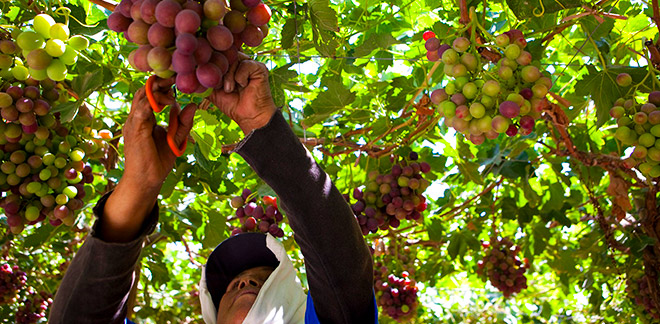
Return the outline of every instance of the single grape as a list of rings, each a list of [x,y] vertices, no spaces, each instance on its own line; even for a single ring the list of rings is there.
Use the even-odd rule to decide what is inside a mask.
[[[69,45],[74,49],[78,51],[81,51],[87,49],[89,45],[89,40],[85,37],[81,35],[75,35],[68,40],[68,45]]]
[[[224,26],[228,28],[231,32],[231,33],[235,34],[239,33],[243,31],[247,24],[247,20],[242,12],[235,10],[230,11],[224,16],[223,21]]]
[[[155,23],[149,27],[147,35],[148,41],[151,46],[156,47],[167,47],[171,46],[174,42],[174,30],[170,28],[164,26],[159,23]]]
[[[208,41],[204,38],[199,37],[201,38],[198,38],[198,46],[195,52],[194,51],[194,56],[198,65],[200,65],[208,62],[212,54],[213,50],[211,46]]]
[[[247,46],[254,47],[258,46],[262,43],[263,39],[263,35],[258,27],[252,24],[248,24],[245,28],[241,33],[241,38]]]
[[[176,79],[176,85],[178,90],[182,92],[190,94],[195,92],[200,85],[195,73],[181,73],[177,74]]]
[[[201,24],[201,20],[199,15],[194,11],[190,9],[181,10],[177,15],[175,19],[175,28],[178,33],[189,33],[193,34],[200,28]]]
[[[170,66],[172,61],[172,57],[170,52],[166,48],[162,47],[153,47],[147,55],[147,60],[150,67],[155,71],[160,71],[167,70]]]
[[[180,49],[176,49],[172,55],[172,69],[177,73],[190,73],[194,71],[197,65],[194,56],[183,53]]]
[[[257,5],[253,7],[247,12],[246,17],[249,22],[254,25],[259,26],[267,24],[270,20],[272,15],[271,10],[267,5],[259,1]]]
[[[149,44],[148,36],[148,32],[150,25],[141,20],[134,20],[129,26],[126,32],[131,41],[135,43],[140,45],[144,45]]]
[[[50,65],[52,61],[52,57],[43,49],[39,48],[40,49],[35,49],[29,52],[28,56],[26,58],[27,64],[32,68],[40,70],[45,69]]]
[[[227,11],[224,1],[220,0],[206,0],[203,5],[204,16],[211,20],[218,21],[222,19],[225,15]]]
[[[182,10],[182,6],[177,2],[173,0],[161,0],[157,5],[155,9],[155,15],[157,22],[164,26],[171,28],[175,26],[175,20],[178,13]]]
[[[221,25],[217,25],[208,29],[206,38],[210,44],[213,49],[220,51],[224,51],[229,49],[232,45],[234,40],[232,33],[227,27]]]

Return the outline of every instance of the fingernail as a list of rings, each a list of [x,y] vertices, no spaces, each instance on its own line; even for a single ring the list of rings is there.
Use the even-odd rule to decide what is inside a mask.
[[[226,81],[224,89],[225,91],[226,92],[230,92],[230,84],[231,83],[227,82]]]

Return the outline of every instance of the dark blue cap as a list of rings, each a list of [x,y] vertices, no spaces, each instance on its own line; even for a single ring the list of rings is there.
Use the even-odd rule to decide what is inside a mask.
[[[226,290],[230,282],[239,274],[246,270],[257,267],[264,266],[269,266],[275,268],[280,264],[276,257],[266,244],[266,235],[262,233],[241,233],[225,240],[216,247],[207,260],[206,269],[206,278],[207,288],[211,294],[214,305],[217,309],[220,301]]]

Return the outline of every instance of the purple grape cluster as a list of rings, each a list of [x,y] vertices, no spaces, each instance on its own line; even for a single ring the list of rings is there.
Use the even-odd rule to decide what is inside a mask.
[[[389,227],[397,228],[402,220],[408,220],[419,221],[422,217],[421,213],[426,209],[426,199],[422,194],[430,184],[421,174],[430,172],[431,168],[427,162],[416,162],[418,153],[412,152],[409,158],[409,162],[403,161],[393,165],[389,173],[381,175],[379,171],[373,171],[368,174],[365,189],[355,188],[352,194],[353,198],[357,200],[351,207],[356,217],[364,235],[375,233],[380,229],[384,230]]]
[[[374,268],[374,275],[375,279],[374,286],[377,301],[377,305],[383,310],[381,311],[399,322],[405,322],[416,315],[416,310],[419,304],[418,297],[418,289],[415,284],[415,281],[411,279],[407,271],[403,271],[400,278],[392,274],[388,274],[388,268],[381,263],[377,263]]]
[[[527,288],[527,279],[524,274],[529,266],[526,260],[522,261],[516,256],[520,249],[519,246],[514,246],[513,242],[507,238],[496,239],[492,238],[490,242],[483,242],[482,246],[487,250],[482,260],[478,261],[477,273],[485,279],[488,278],[493,286],[500,290],[506,298]]]
[[[626,161],[628,167],[637,167],[644,176],[653,178],[660,177],[660,147],[655,145],[656,141],[660,138],[660,91],[651,91],[646,101],[639,105],[634,98],[625,99],[621,98],[617,99],[610,110],[610,116],[616,120],[617,124],[617,128],[614,134],[615,138],[621,142],[625,147],[634,147],[632,154]],[[616,78],[621,78],[621,74]],[[629,79],[631,77],[626,74]]]
[[[210,88],[220,88],[223,75],[228,71],[230,65],[238,59],[238,54],[243,44],[253,47],[259,46],[268,33],[268,23],[271,17],[271,9],[260,0],[232,0],[229,9],[224,0],[208,0],[201,2],[194,0],[122,0],[115,10],[108,18],[108,26],[111,30],[122,33],[127,40],[140,46],[129,55],[129,61],[133,67],[143,72],[154,71],[156,75],[165,78],[176,76],[176,85],[179,91],[186,93],[201,93]]]
[[[49,80],[39,81],[29,79],[24,82],[9,85],[0,89],[0,113],[2,117],[0,124],[0,191],[2,195],[0,199],[0,207],[4,209],[7,223],[13,233],[18,234],[24,229],[25,225],[32,225],[47,219],[54,227],[61,224],[72,225],[75,220],[75,212],[85,206],[82,200],[85,196],[84,183],[91,183],[94,179],[91,166],[85,162],[91,157],[96,157],[103,153],[98,142],[84,140],[61,124],[56,116],[48,111],[60,96],[56,83]],[[74,122],[80,119],[90,120],[91,115],[84,116],[83,108]]]
[[[642,272],[632,273],[627,280],[626,291],[633,304],[642,323],[646,323],[655,324],[660,323],[660,310],[654,302],[653,297],[653,291],[660,291],[660,285],[657,278],[654,280],[650,277]],[[654,289],[652,289],[652,285],[655,285]]]
[[[0,266],[0,305],[4,304],[8,304],[13,302],[19,290],[21,290],[25,285],[27,278],[26,272],[21,271],[17,265],[11,266],[5,263]]]
[[[466,37],[457,37],[450,44],[443,44],[431,31],[424,34],[427,57],[430,61],[442,61],[445,75],[451,78],[444,88],[434,90],[430,96],[433,103],[439,106],[439,111],[445,118],[446,125],[465,135],[477,146],[487,139],[494,139],[503,133],[509,136],[530,134],[543,109],[549,106],[546,96],[553,83],[548,76],[544,76],[538,66],[533,64],[531,54],[524,50],[527,43],[522,33],[515,28],[496,37],[495,45],[502,58],[495,64],[491,64],[485,69],[478,49]]]
[[[42,291],[38,293],[31,291],[27,294],[22,306],[19,307],[16,313],[15,318],[16,323],[21,324],[31,324],[39,322],[41,319],[46,317],[46,313],[52,302],[52,294]]]
[[[236,235],[245,232],[256,232],[269,233],[276,237],[284,237],[284,232],[280,225],[283,220],[283,215],[278,208],[276,197],[266,196],[262,197],[260,203],[250,189],[244,189],[241,195],[232,198],[230,203],[232,207],[236,209],[236,215],[240,222],[240,226],[233,229],[231,235]]]

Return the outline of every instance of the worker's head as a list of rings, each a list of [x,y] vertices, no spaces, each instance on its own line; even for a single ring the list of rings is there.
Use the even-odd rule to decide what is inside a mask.
[[[206,283],[217,312],[217,324],[234,323],[242,323],[256,299],[260,289],[273,271],[279,265],[279,261],[266,245],[266,235],[259,233],[244,233],[232,237],[222,242],[210,255],[205,269]]]

